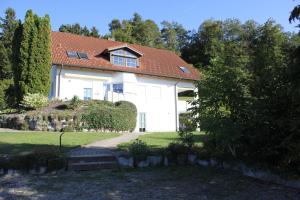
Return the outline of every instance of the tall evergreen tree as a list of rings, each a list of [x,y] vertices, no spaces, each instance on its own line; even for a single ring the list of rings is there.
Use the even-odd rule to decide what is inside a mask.
[[[0,35],[0,39],[5,49],[5,50],[1,49],[1,54],[0,62],[2,66],[2,74],[2,78],[11,79],[12,77],[12,68],[11,70],[12,62],[12,42],[14,34],[17,24],[16,15],[15,17],[15,12],[12,8],[8,8],[5,12],[5,16],[4,18],[0,18],[0,26],[1,30]],[[6,58],[9,60],[1,60],[2,59]],[[4,70],[6,71],[4,73],[3,69]],[[6,66],[3,65],[5,64]]]
[[[9,60],[7,52],[5,47],[2,41],[0,41],[0,81],[4,79],[6,79],[11,76],[7,74],[11,72],[10,60]]]
[[[18,101],[20,101],[25,94],[30,93],[41,93],[47,95],[49,90],[50,84],[51,53],[50,42],[51,44],[51,32],[49,16],[45,16],[43,19],[35,15],[31,10],[27,11],[24,23],[22,27],[22,35],[21,39],[20,44],[19,62],[14,66],[15,74],[15,78],[17,90],[19,94]],[[18,44],[14,47],[17,48]]]

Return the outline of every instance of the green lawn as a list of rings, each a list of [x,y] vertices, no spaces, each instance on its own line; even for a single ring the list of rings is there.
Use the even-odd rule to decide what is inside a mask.
[[[0,154],[14,154],[12,155],[30,152],[36,148],[47,147],[59,147],[59,137],[60,133],[54,132],[24,132],[8,133],[4,132],[0,134]],[[90,143],[94,141],[106,139],[118,136],[120,134],[114,133],[65,133],[62,138],[63,150],[66,151],[79,146]]]
[[[177,140],[178,138],[178,133],[174,132],[162,132],[160,133],[150,133],[139,137],[138,139],[139,139],[145,142],[154,150],[166,148],[170,143]],[[205,132],[194,132],[195,136],[194,136],[196,144],[201,145],[204,133]],[[127,150],[130,143],[134,142],[132,141],[128,143],[123,143],[117,146],[122,150]]]

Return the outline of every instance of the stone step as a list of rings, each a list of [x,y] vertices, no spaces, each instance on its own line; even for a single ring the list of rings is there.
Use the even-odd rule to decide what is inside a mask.
[[[68,166],[68,168],[69,170],[80,171],[99,170],[104,169],[116,169],[118,166],[116,162],[112,161],[105,161],[101,162],[89,162],[83,163],[85,162],[79,163],[70,163]]]
[[[75,163],[80,163],[97,162],[114,161],[116,161],[116,159],[114,155],[108,154],[100,154],[96,155],[86,155],[70,156],[68,160],[68,161],[70,164]]]

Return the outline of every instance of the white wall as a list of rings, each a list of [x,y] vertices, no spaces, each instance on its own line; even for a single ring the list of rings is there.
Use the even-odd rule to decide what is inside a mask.
[[[133,103],[137,106],[138,113],[142,112],[146,113],[146,132],[172,131],[176,131],[176,119],[178,124],[178,117],[175,116],[175,94],[177,95],[175,91],[175,86],[180,87],[195,88],[192,82],[178,82],[175,80],[142,76],[131,73],[114,72],[110,73],[90,72],[75,70],[63,69],[61,74],[60,89],[60,99],[70,99],[75,95],[79,96],[82,100],[84,95],[83,88],[93,88],[93,99],[103,99],[104,95],[103,86],[103,82],[112,83],[123,83],[123,94],[113,93],[109,93],[109,100],[116,102],[116,101],[123,100],[129,101]],[[139,131],[139,116],[137,116],[137,125],[135,131]],[[57,75],[60,70],[55,70]],[[59,79],[58,74],[55,78]]]

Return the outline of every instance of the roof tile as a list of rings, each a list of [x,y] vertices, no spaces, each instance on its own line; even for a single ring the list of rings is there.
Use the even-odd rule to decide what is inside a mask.
[[[133,73],[157,76],[174,78],[192,80],[197,80],[201,77],[199,71],[191,65],[190,65],[173,52],[167,50],[152,48],[134,44],[128,44],[121,42],[82,36],[68,33],[56,32],[52,32],[52,64],[62,64],[72,66],[77,66],[91,68],[95,68],[104,70],[129,72]],[[100,54],[105,51],[105,50],[120,45],[126,45],[131,48],[135,49],[144,55],[140,58],[140,65],[138,68],[134,68],[118,66],[114,65]],[[88,60],[84,59],[69,58],[66,53],[66,51],[78,51],[87,53],[89,58]],[[192,73],[185,73],[180,70],[179,66],[184,66]]]

